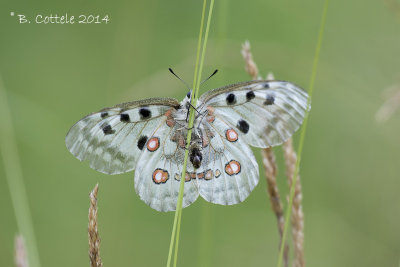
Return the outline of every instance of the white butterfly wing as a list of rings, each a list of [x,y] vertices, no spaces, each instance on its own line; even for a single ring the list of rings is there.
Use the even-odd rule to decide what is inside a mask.
[[[66,145],[70,152],[81,161],[86,160],[90,161],[90,167],[106,174],[115,174],[127,172],[134,169],[149,136],[159,127],[165,124],[167,117],[165,113],[172,109],[179,108],[179,103],[175,99],[169,98],[164,99],[160,98],[155,98],[116,105],[115,107],[107,108],[95,113],[89,115],[80,120],[71,128],[66,137]]]
[[[253,146],[265,148],[281,144],[290,138],[293,133],[299,128],[303,121],[307,108],[307,101],[308,95],[302,89],[291,83],[283,81],[252,81],[228,86],[205,93],[200,100],[203,106],[209,110],[209,116],[215,116],[241,133],[245,142]]]
[[[174,133],[175,128],[171,128],[164,126],[159,128],[151,135],[139,160],[135,173],[135,188],[137,193],[144,202],[154,209],[161,211],[172,211],[176,210],[177,203],[180,185],[180,178],[182,171],[184,154],[185,150],[178,147],[176,142],[171,141],[171,137]],[[197,182],[196,180],[187,179],[184,186],[183,207],[190,205],[197,199],[199,194]]]
[[[246,199],[257,184],[259,177],[259,171],[258,166],[250,147],[246,144],[242,138],[243,134],[242,135],[237,132],[228,124],[216,117],[214,121],[210,124],[206,123],[205,127],[209,127],[213,136],[208,135],[209,145],[204,149],[203,160],[205,164],[204,169],[204,178],[199,180],[199,185],[200,195],[206,200],[213,203],[224,205],[231,205],[239,203]]]
[[[304,118],[307,107],[307,94],[298,87],[288,82],[278,81],[253,81],[229,86],[206,93],[200,99],[200,113],[206,110],[205,117],[199,115],[195,123],[201,127],[195,129],[202,133],[201,153],[203,158],[200,167],[195,170],[192,162],[188,163],[183,202],[183,208],[196,201],[199,194],[207,201],[218,204],[231,205],[245,200],[257,184],[259,177],[258,165],[249,146],[266,147],[278,145],[287,140],[300,126]],[[142,200],[153,208],[159,211],[171,211],[176,209],[185,150],[185,137],[182,128],[186,124],[179,125],[171,115],[181,106],[175,99],[164,99],[157,98],[121,104],[86,116],[72,127],[65,138],[67,147],[79,160],[88,160],[92,168],[108,174],[117,174],[135,169],[135,189]]]

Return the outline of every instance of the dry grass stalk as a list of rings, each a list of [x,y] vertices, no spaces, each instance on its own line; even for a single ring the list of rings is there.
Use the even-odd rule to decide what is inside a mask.
[[[261,79],[259,76],[259,72],[256,64],[253,59],[252,54],[250,50],[250,45],[249,41],[246,40],[242,47],[241,53],[244,59],[246,66],[245,64],[245,69],[246,71],[254,80]]]
[[[271,207],[277,218],[278,228],[281,240],[280,243],[282,242],[282,238],[284,227],[284,218],[283,207],[280,198],[279,191],[276,180],[277,174],[277,165],[275,160],[275,156],[271,148],[262,149],[263,163],[266,177],[267,185],[267,190],[271,203]],[[250,44],[248,40],[242,46],[241,52],[246,64],[245,69],[254,80],[261,79],[257,66],[253,59],[252,54],[250,50]],[[284,253],[284,265],[287,267],[288,265],[288,256],[289,248],[288,244],[285,244]],[[267,77],[268,80],[274,80],[273,74],[269,73]]]
[[[400,106],[400,85],[396,85],[384,90],[386,91],[390,91],[390,93],[388,92],[386,97],[387,99],[386,100],[375,114],[375,117],[378,122],[383,122],[388,120],[392,115]]]
[[[27,267],[29,266],[27,256],[24,240],[22,236],[21,235],[17,235],[15,238],[15,261],[16,267]]]
[[[391,10],[398,16],[399,19],[400,15],[400,3],[395,0],[387,0],[385,1],[388,6],[390,9]]]
[[[97,201],[98,185],[97,183],[93,190],[90,194],[90,204],[88,217],[89,219],[88,227],[89,249],[89,254],[91,265],[91,267],[102,267],[102,263],[100,255],[100,239],[97,227]]]
[[[294,178],[296,179],[295,188],[295,193],[293,201],[291,220],[292,226],[292,234],[294,246],[294,256],[293,267],[301,267],[305,266],[304,253],[304,216],[302,208],[302,191],[299,174]],[[291,138],[283,144],[284,155],[285,159],[286,169],[286,173],[288,180],[289,188],[292,186],[295,169],[297,158],[296,152],[294,151],[292,139]]]
[[[277,165],[275,160],[275,156],[271,148],[267,148],[261,150],[263,158],[263,163],[267,184],[267,190],[271,203],[271,207],[276,216],[278,225],[278,229],[280,236],[280,243],[278,249],[281,245],[285,222],[283,208],[276,179],[277,175]],[[286,242],[284,250],[284,266],[288,267],[288,261],[289,247]]]

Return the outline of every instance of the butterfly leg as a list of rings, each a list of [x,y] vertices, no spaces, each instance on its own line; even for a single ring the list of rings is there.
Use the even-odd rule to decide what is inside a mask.
[[[187,109],[186,122],[188,122],[190,112],[188,111],[190,111],[190,107],[192,107],[198,114],[202,114],[189,102],[187,102],[188,104]]]
[[[202,121],[209,112],[210,111],[206,110],[204,112],[199,114],[199,117],[201,117],[199,121],[197,129],[198,128],[200,128],[200,126],[202,123]],[[196,119],[198,118],[197,116]]]

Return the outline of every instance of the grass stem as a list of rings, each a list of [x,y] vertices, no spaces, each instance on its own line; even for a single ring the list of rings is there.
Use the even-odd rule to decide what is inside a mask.
[[[98,218],[97,211],[98,213],[97,200],[97,196],[99,187],[97,183],[94,188],[90,194],[90,205],[88,215],[88,230],[89,252],[89,256],[91,264],[91,267],[103,267],[102,261],[100,255],[100,243],[101,241],[98,230]]]
[[[194,77],[193,84],[193,90],[192,94],[191,101],[192,106],[196,106],[200,84],[203,65],[210,24],[214,2],[214,0],[211,0],[208,17],[205,35],[203,45],[202,44],[203,29],[205,14],[206,4],[206,0],[203,0],[203,8],[200,26],[199,38],[198,43],[196,61]],[[186,172],[187,164],[189,153],[188,147],[186,147],[185,155],[181,178],[177,206],[174,219],[174,223],[171,238],[168,259],[167,263],[167,267],[171,266],[172,254],[173,249],[175,249],[174,258],[174,263],[173,267],[177,265],[178,252],[182,210],[185,176],[186,178]],[[194,122],[195,115],[195,111],[192,107],[189,114],[188,133],[186,143],[189,147],[191,141],[192,129]],[[199,62],[201,46],[202,47],[200,64]]]
[[[0,152],[4,166],[5,174],[9,189],[13,208],[15,213],[18,230],[25,240],[28,261],[31,267],[40,267],[39,255],[37,247],[31,215],[28,202],[29,203],[25,188],[22,169],[20,163],[16,139],[12,120],[11,111],[9,106],[8,99],[1,76],[0,77],[0,148]]]
[[[298,157],[296,163],[295,170],[293,174],[292,183],[290,190],[289,201],[288,206],[286,210],[285,221],[285,225],[278,260],[277,266],[281,267],[283,258],[284,250],[284,246],[286,239],[289,224],[291,215],[292,207],[295,193],[297,178],[299,170],[306,132],[308,120],[308,112],[306,112],[301,132],[298,150]],[[325,0],[320,25],[319,33],[313,63],[312,71],[310,79],[309,87],[309,91],[308,106],[310,106],[313,91],[315,82],[316,75],[320,53],[323,35],[326,21],[326,17],[329,4],[329,0]]]

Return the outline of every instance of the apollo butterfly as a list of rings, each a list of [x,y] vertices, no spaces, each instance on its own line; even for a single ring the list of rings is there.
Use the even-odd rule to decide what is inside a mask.
[[[244,82],[209,91],[200,97],[197,104],[191,143],[186,145],[186,138],[188,130],[188,115],[190,103],[190,93],[180,102],[171,98],[154,98],[120,104],[89,115],[80,120],[71,128],[66,137],[66,145],[70,152],[80,160],[89,160],[91,168],[107,174],[117,174],[135,170],[135,189],[140,198],[151,207],[159,211],[172,211],[176,209],[185,151],[190,149],[184,188],[183,207],[190,205],[200,196],[210,202],[223,205],[232,205],[244,201],[257,184],[259,179],[259,167],[249,146],[265,148],[281,144],[290,138],[302,123],[307,109],[307,93],[297,86],[289,82],[264,80]]]

